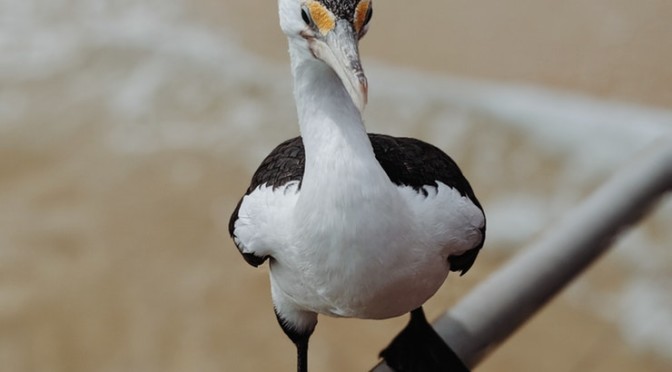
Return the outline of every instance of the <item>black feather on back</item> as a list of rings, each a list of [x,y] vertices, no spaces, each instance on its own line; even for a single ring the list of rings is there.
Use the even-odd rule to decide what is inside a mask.
[[[248,194],[258,187],[265,184],[274,188],[280,187],[292,181],[302,181],[305,165],[305,155],[304,148],[301,137],[296,137],[285,141],[276,147],[262,162],[252,178],[250,186],[247,191]]]
[[[417,139],[376,134],[369,135],[377,159],[394,184],[413,187],[417,191],[427,195],[423,187],[428,186],[437,186],[437,180],[459,191],[462,196],[468,196],[480,209],[480,204],[476,198],[470,185],[455,162],[441,150],[432,145]]]

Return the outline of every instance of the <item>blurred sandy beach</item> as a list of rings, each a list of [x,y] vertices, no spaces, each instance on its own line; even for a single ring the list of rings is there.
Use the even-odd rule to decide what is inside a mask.
[[[285,39],[278,28],[276,3],[159,0],[19,2],[4,0],[0,2],[0,371],[293,371],[294,351],[273,317],[266,269],[253,269],[244,263],[227,235],[228,218],[257,164],[274,145],[298,132],[292,98]],[[623,0],[474,2],[429,0],[423,3],[376,1],[371,30],[360,46],[372,90],[366,120],[370,130],[431,140],[454,157],[470,179],[489,215],[490,236],[474,268],[463,279],[453,275],[426,308],[433,319],[571,208],[635,154],[672,128],[672,2],[648,0],[636,3]],[[669,371],[672,366],[672,277],[672,204],[668,198],[637,230],[625,236],[615,249],[479,366],[477,371]],[[361,371],[375,365],[377,354],[406,322],[406,318],[374,321],[322,318],[311,343],[310,364],[314,371]]]

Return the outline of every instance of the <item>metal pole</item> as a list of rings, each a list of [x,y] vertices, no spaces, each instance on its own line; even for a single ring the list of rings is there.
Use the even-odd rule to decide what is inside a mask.
[[[569,213],[555,226],[462,299],[458,304],[434,322],[435,329],[468,366],[473,368],[570,282],[607,250],[619,233],[642,218],[666,192],[672,190],[672,136],[666,136],[658,141],[647,150],[621,169],[583,202]],[[391,370],[382,362],[372,370],[378,372]]]

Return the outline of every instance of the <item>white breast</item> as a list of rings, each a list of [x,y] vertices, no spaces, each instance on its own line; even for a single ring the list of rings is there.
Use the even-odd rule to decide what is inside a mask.
[[[449,271],[447,257],[473,248],[481,239],[479,228],[484,224],[483,214],[470,200],[440,182],[437,187],[426,187],[427,197],[409,187],[391,186],[392,195],[383,190],[372,190],[340,200],[332,194],[321,201],[313,201],[314,208],[296,207],[300,192],[295,184],[275,189],[263,186],[244,198],[236,225],[236,235],[245,251],[272,256],[271,275],[274,303],[279,307],[288,307],[336,316],[367,318],[386,318],[401,315],[418,307],[436,292],[444,281]]]

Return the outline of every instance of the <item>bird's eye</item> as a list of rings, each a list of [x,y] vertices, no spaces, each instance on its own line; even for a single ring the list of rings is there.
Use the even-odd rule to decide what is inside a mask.
[[[312,23],[312,21],[310,17],[306,8],[304,7],[302,7],[301,12],[301,16],[306,25],[310,26]]]
[[[363,26],[367,25],[370,21],[372,17],[372,6],[369,6],[367,10],[367,12],[365,16],[365,20],[364,21]]]

